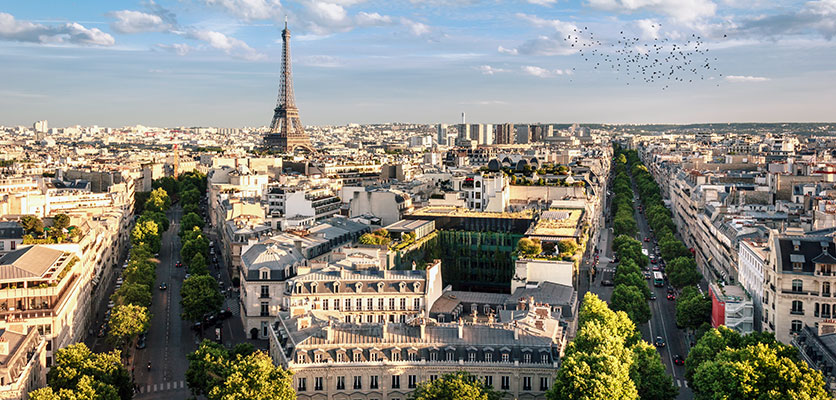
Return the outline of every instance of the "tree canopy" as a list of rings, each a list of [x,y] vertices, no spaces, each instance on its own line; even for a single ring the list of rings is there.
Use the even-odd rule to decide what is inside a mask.
[[[45,400],[51,400],[55,399],[64,400],[86,399],[127,400],[133,398],[133,387],[130,374],[121,361],[120,351],[113,351],[106,353],[94,353],[83,343],[78,343],[57,350],[54,355],[54,362],[47,376],[49,387],[36,390],[30,394],[30,399]]]
[[[412,400],[498,400],[502,398],[502,394],[494,390],[476,377],[465,372],[457,372],[444,375],[440,378],[433,381],[426,381],[421,383],[413,392],[408,399]]]
[[[209,275],[194,275],[184,280],[181,292],[182,318],[191,321],[200,321],[205,314],[215,312],[219,310],[223,302],[223,297],[218,290],[218,284],[215,278]]]

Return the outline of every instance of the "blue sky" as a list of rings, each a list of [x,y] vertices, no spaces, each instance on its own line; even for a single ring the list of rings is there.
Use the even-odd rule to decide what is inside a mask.
[[[52,125],[257,126],[269,124],[276,99],[281,48],[280,31],[287,15],[291,32],[296,101],[304,124],[329,124],[395,122],[456,122],[463,111],[471,122],[567,122],[644,123],[834,121],[836,95],[836,0],[790,1],[742,0],[537,0],[518,1],[482,0],[247,0],[31,1],[0,2],[0,124],[13,125],[48,119]],[[701,52],[689,69],[710,59],[711,65],[693,74],[693,82],[669,80],[642,81],[611,61],[622,37],[639,39],[628,49],[645,55],[648,43],[687,46],[686,39],[700,37]],[[580,30],[580,41],[591,44],[585,53],[570,45]],[[673,60],[656,65],[676,70]],[[594,43],[598,59],[588,61]]]

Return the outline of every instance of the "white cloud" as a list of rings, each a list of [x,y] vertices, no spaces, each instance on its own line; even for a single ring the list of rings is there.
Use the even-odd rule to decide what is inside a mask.
[[[658,22],[652,19],[641,19],[636,21],[635,22],[636,26],[638,27],[641,33],[641,38],[645,40],[651,40],[659,38],[659,33],[661,26]]]
[[[714,16],[717,8],[715,3],[710,0],[586,0],[586,5],[597,9],[621,13],[648,12],[660,14],[668,16],[677,21],[684,22],[691,22],[708,17]]]
[[[157,44],[156,47],[169,51],[171,51],[181,56],[185,55],[194,50],[194,48],[184,43],[175,43],[170,45],[164,44]]]
[[[283,9],[280,1],[276,0],[203,0],[208,5],[221,7],[231,14],[245,20],[259,20],[272,19],[282,17]]]
[[[533,4],[544,6],[550,6],[557,2],[559,0],[526,0],[528,3]]]
[[[535,66],[522,66],[521,68],[524,73],[534,76],[542,78],[548,78],[563,75],[571,75],[572,71],[568,69],[560,69],[550,70],[543,68]]]
[[[107,14],[117,20],[109,25],[116,32],[129,34],[147,32],[161,32],[169,29],[170,25],[164,22],[160,16],[132,10],[119,10]]]
[[[115,44],[114,37],[96,28],[89,28],[77,23],[67,23],[60,25],[49,26],[25,21],[17,20],[10,14],[0,12],[0,40],[4,40],[46,44],[70,44],[104,46],[111,46]]]
[[[487,75],[492,75],[496,73],[507,72],[508,70],[500,68],[496,68],[489,65],[482,65],[478,67],[478,68],[482,74]]]
[[[549,36],[545,35],[541,35],[536,38],[525,41],[516,48],[509,49],[500,46],[498,52],[515,55],[517,54],[532,55],[565,55],[577,53],[577,47],[586,42],[585,39],[579,38],[577,43],[575,43],[575,37],[571,42],[565,39],[570,35],[575,36],[578,28],[575,24],[555,19],[555,20],[544,19],[536,16],[519,13],[515,15],[521,19],[536,27],[550,28],[556,32]]]
[[[750,76],[746,76],[730,75],[725,77],[725,80],[731,82],[739,83],[760,82],[769,81],[769,78],[764,77]]]
[[[770,36],[816,33],[830,41],[836,34],[836,0],[817,0],[805,2],[799,10],[778,14],[758,17],[742,22],[738,31],[744,33],[749,33],[761,36],[765,35]]]
[[[402,23],[413,35],[418,36],[425,36],[432,32],[428,25],[406,18],[401,18]]]
[[[249,60],[256,60],[264,58],[264,55],[259,53],[244,42],[236,38],[230,37],[220,32],[203,30],[195,30],[184,33],[187,37],[204,42],[213,48],[221,50],[227,54],[232,56]]]
[[[515,48],[506,48],[502,46],[499,46],[497,50],[497,51],[501,53],[513,55],[517,55],[518,54],[518,50]]]
[[[356,15],[355,20],[358,25],[364,26],[387,25],[393,24],[391,17],[383,15],[376,13],[372,13],[360,12]]]

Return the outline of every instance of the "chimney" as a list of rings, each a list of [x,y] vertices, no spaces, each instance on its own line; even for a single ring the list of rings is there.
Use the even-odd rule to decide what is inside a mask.
[[[5,337],[0,337],[0,356],[8,356],[9,354],[9,343],[6,339]]]
[[[294,242],[294,246],[296,250],[299,254],[300,256],[303,255],[302,246],[302,240],[300,239],[295,239]]]
[[[326,335],[326,339],[329,343],[333,342],[334,336],[333,329],[331,325],[330,319],[324,329]]]
[[[382,325],[382,339],[386,339],[388,332],[388,320],[386,319],[384,319],[384,321]],[[423,323],[422,326],[423,328]]]
[[[514,321],[512,328],[513,330],[514,340],[517,341],[519,340],[519,329],[518,331],[517,321]]]
[[[463,338],[463,320],[460,318],[459,317],[457,329],[458,333],[458,338],[461,339]]]
[[[420,338],[423,340],[425,340],[426,336],[426,324],[422,322],[419,326],[420,332]]]

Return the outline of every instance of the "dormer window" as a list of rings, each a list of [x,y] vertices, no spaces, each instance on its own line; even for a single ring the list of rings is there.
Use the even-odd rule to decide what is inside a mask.
[[[316,293],[316,289],[318,285],[318,283],[316,282],[312,282],[311,285],[311,291],[312,293]]]
[[[333,283],[334,293],[338,293],[339,291],[340,283],[341,282],[337,281]]]
[[[356,291],[357,293],[361,293],[362,292],[363,284],[362,282],[357,282],[355,286],[356,287]]]
[[[413,286],[413,290],[416,292],[420,292],[421,288],[421,282],[414,282]]]
[[[260,272],[260,279],[263,280],[269,280],[270,278],[270,274],[269,269],[262,269],[258,272]]]
[[[406,285],[406,283],[402,281],[402,282],[399,283],[399,288],[401,292],[405,291]]]
[[[377,284],[377,288],[378,292],[383,292],[385,286],[384,282],[378,282]]]

